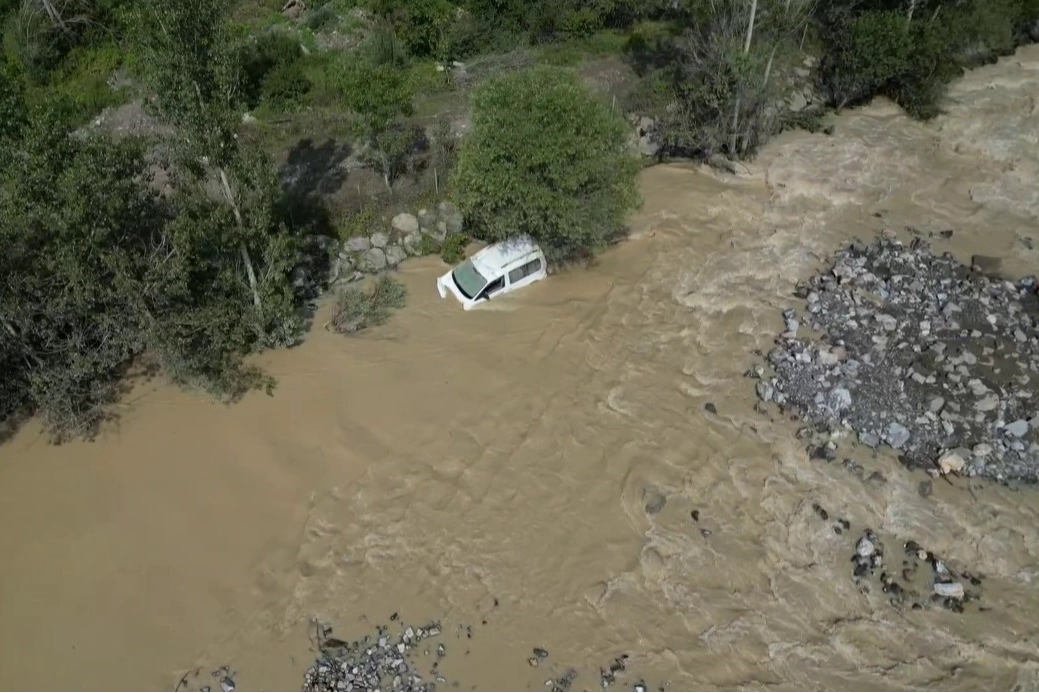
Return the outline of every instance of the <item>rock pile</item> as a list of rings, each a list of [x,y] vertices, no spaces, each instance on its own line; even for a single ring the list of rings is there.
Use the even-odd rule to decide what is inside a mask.
[[[320,626],[319,648],[320,656],[305,674],[302,691],[432,691],[447,680],[439,673],[440,660],[447,654],[445,644],[435,642],[443,632],[439,622],[433,622],[421,627],[406,626],[394,637],[387,627],[380,626],[375,637],[366,636],[362,639],[349,642],[330,637],[331,629],[326,626]],[[419,653],[432,660],[428,673],[419,670],[423,668],[417,660]]]
[[[366,274],[372,274],[394,267],[407,258],[425,253],[427,247],[439,247],[449,235],[462,233],[463,215],[452,203],[445,201],[439,204],[436,211],[421,209],[417,215],[406,213],[397,214],[392,220],[389,229],[373,229],[368,235],[351,237],[340,246],[336,257],[332,264],[330,284],[338,280],[351,280]]]
[[[871,244],[854,243],[837,253],[829,270],[798,286],[795,294],[806,301],[806,312],[784,311],[785,329],[766,358],[774,374],[759,366],[746,374],[757,379],[758,398],[795,411],[813,426],[813,455],[833,459],[842,428],[853,430],[862,444],[875,448],[884,443],[897,451],[906,466],[928,469],[932,475],[953,474],[985,477],[1005,482],[1012,480],[1039,482],[1039,281],[1033,276],[1013,282],[998,277],[999,259],[976,256],[969,267],[947,254],[935,255],[920,235],[906,246],[887,231]]]
[[[444,629],[438,620],[419,627],[407,626],[399,622],[397,613],[389,619],[398,625],[397,633],[392,635],[388,626],[378,626],[374,635],[366,635],[361,640],[346,641],[331,637],[331,627],[316,625],[316,644],[320,654],[315,662],[305,673],[302,691],[434,691],[448,682],[440,667],[450,648],[443,643]],[[628,655],[624,653],[599,671],[602,690],[610,689],[627,670]],[[578,676],[576,668],[559,668],[562,673],[544,681],[545,689],[558,692],[570,690]],[[527,661],[531,668],[547,668],[550,656],[546,648],[534,647]],[[469,626],[459,626],[456,636],[463,641],[472,639],[473,629]],[[631,687],[636,691],[646,691],[646,683],[639,678]],[[459,681],[450,681],[450,688],[460,689]]]
[[[883,593],[888,595],[891,605],[900,608],[909,603],[914,610],[920,610],[932,605],[936,605],[957,613],[963,613],[967,604],[980,600],[982,577],[963,571],[957,572],[937,555],[924,549],[916,541],[907,541],[902,546],[904,556],[900,566],[886,564],[884,546],[874,531],[867,529],[858,540],[851,558],[854,578],[863,592],[871,592],[871,579],[876,578]],[[978,610],[987,610],[984,606]]]

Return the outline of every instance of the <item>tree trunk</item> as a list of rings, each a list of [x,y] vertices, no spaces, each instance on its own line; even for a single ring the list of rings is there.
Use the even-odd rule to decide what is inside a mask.
[[[736,100],[733,116],[732,129],[730,140],[730,155],[735,158],[739,156],[737,148],[738,140],[739,113],[741,105],[741,94],[738,94]],[[749,54],[753,36],[756,14],[758,0],[751,0],[751,6],[746,35],[743,48],[743,55]]]
[[[239,251],[246,270],[253,297],[254,304],[258,311],[262,311],[262,302],[259,294],[256,276],[249,252],[244,241],[239,241]],[[219,171],[223,192],[233,211],[239,229],[244,231],[244,224],[240,209],[231,189],[225,169],[221,167]]]
[[[755,24],[757,5],[757,0],[751,0],[751,7],[747,32],[744,45],[744,54],[748,53],[750,50]]]

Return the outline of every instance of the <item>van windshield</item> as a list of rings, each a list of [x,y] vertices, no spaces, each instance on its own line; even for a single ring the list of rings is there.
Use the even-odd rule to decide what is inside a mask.
[[[470,260],[466,260],[452,272],[452,277],[456,285],[462,294],[468,299],[472,299],[485,286],[487,282],[486,278],[481,275]]]

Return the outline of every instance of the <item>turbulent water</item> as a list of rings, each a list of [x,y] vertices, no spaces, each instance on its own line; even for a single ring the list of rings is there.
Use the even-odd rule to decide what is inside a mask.
[[[1039,271],[1039,46],[967,75],[951,92],[947,114],[930,124],[914,123],[884,102],[840,116],[833,136],[786,133],[734,178],[692,167],[658,166],[642,174],[643,209],[633,219],[633,239],[604,255],[596,267],[560,275],[470,313],[437,297],[433,280],[443,267],[436,258],[408,263],[401,273],[412,299],[386,326],[351,339],[317,330],[304,345],[263,359],[280,383],[273,399],[257,394],[230,408],[152,382],[122,405],[120,420],[96,443],[49,447],[30,426],[0,448],[0,688],[172,688],[186,669],[232,663],[243,688],[297,688],[308,664],[308,620],[317,615],[347,635],[398,610],[413,622],[431,618],[473,625],[473,636],[445,667],[462,685],[493,689],[541,688],[548,671],[527,665],[532,646],[548,648],[553,662],[580,670],[577,687],[597,688],[596,671],[623,651],[650,685],[674,688],[1037,689],[1039,685],[1039,494],[960,480],[917,494],[923,474],[905,471],[889,453],[862,459],[888,482],[866,484],[839,465],[808,459],[789,419],[754,412],[753,382],[740,376],[782,328],[780,309],[793,305],[792,288],[839,245],[885,228],[956,231],[935,249],[1002,256],[1012,274]],[[913,538],[956,563],[986,575],[983,612],[897,611],[878,593],[864,596],[851,581],[848,561],[857,531],[868,526],[897,539]],[[813,512],[813,502],[849,519],[852,531],[839,536]],[[667,497],[660,513],[646,513],[655,492]]]

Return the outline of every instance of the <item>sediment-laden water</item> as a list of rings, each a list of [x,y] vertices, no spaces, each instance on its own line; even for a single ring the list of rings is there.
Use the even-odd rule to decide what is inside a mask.
[[[1039,494],[966,479],[937,480],[929,496],[917,492],[926,473],[906,470],[887,449],[857,451],[862,473],[809,457],[790,417],[755,412],[754,381],[741,377],[783,328],[782,309],[804,305],[792,291],[837,248],[883,229],[956,230],[934,242],[935,252],[1002,257],[1004,271],[1015,276],[1039,272],[1039,46],[968,74],[951,92],[948,114],[929,124],[914,123],[883,102],[836,118],[834,135],[785,133],[734,178],[680,165],[651,168],[642,175],[643,210],[633,218],[634,239],[605,254],[594,268],[566,273],[468,314],[436,295],[437,258],[408,263],[401,274],[411,294],[410,304],[385,326],[351,339],[317,330],[302,346],[263,357],[280,382],[274,398],[256,394],[231,408],[152,382],[126,401],[118,424],[95,443],[49,447],[30,426],[0,448],[0,688],[173,688],[187,670],[232,664],[241,689],[298,688],[315,655],[307,637],[317,616],[345,640],[363,636],[396,611],[408,624],[438,621],[459,644],[443,662],[445,683],[491,689],[536,688],[574,668],[577,688],[597,688],[599,669],[619,656],[652,687],[1034,689],[1039,686],[1039,521]],[[895,609],[879,589],[863,594],[848,562],[867,527],[896,555],[910,538],[961,570],[984,576],[983,609]],[[537,668],[527,662],[535,646],[552,654]]]

